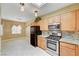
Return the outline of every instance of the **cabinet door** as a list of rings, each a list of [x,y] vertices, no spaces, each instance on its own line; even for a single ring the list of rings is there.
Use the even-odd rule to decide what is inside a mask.
[[[66,47],[60,46],[60,56],[75,56],[75,50],[71,49]]]
[[[76,45],[76,56],[79,56],[79,45]]]
[[[73,44],[62,42],[60,42],[60,56],[75,56],[75,45]]]
[[[48,19],[48,21],[49,23],[47,24],[59,23],[60,23],[60,15],[55,16],[51,17]]]
[[[41,44],[42,42],[41,46],[42,44],[41,48],[43,49],[46,49],[46,45],[44,44],[46,44],[45,39],[42,39]]]
[[[79,31],[79,9],[77,12],[77,24],[76,22],[77,25],[76,30]]]
[[[61,15],[61,30],[64,31],[75,31],[75,11],[73,11],[71,12],[65,13]]]
[[[52,24],[53,22],[53,17],[49,17],[48,20],[48,24]]]
[[[48,21],[46,20],[41,20],[39,21],[40,29],[41,30],[48,30]]]
[[[41,47],[41,41],[38,37],[38,47]]]
[[[44,30],[48,30],[48,20],[44,20],[44,21],[43,25],[45,26],[43,26]]]
[[[37,26],[37,22],[33,22],[32,25],[33,26]]]
[[[38,47],[43,48],[41,49],[46,49],[45,43],[46,45],[45,39],[42,37],[38,37]]]

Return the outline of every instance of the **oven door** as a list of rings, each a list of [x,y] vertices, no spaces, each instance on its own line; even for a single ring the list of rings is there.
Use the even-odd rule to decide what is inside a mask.
[[[53,51],[53,52],[58,53],[58,42],[56,41],[47,40],[47,48]]]

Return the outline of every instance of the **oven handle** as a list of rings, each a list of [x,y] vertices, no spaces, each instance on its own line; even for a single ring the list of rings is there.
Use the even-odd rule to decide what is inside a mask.
[[[51,43],[54,41],[51,42],[47,41],[47,45],[48,43],[56,45],[57,43],[58,42]]]

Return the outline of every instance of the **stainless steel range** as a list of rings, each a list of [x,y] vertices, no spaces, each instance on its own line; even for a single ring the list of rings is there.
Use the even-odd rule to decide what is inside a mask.
[[[57,56],[59,55],[59,41],[61,37],[61,32],[59,27],[58,28],[57,27],[55,28],[55,25],[54,25],[55,30],[49,28],[49,36],[45,38],[47,39],[47,52],[52,55]],[[56,29],[57,28],[57,30]],[[56,25],[57,26],[57,25]],[[59,29],[59,30],[58,30]]]
[[[61,37],[61,33],[52,33],[52,34],[47,37],[46,36],[47,42],[47,52],[52,55],[57,56],[59,55],[59,41]],[[60,35],[59,36],[59,34],[60,34]]]

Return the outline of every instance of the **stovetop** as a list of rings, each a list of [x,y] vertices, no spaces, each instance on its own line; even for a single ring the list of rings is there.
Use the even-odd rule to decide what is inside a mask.
[[[45,37],[49,40],[54,40],[59,41],[61,37],[61,36],[50,35],[47,37]]]

